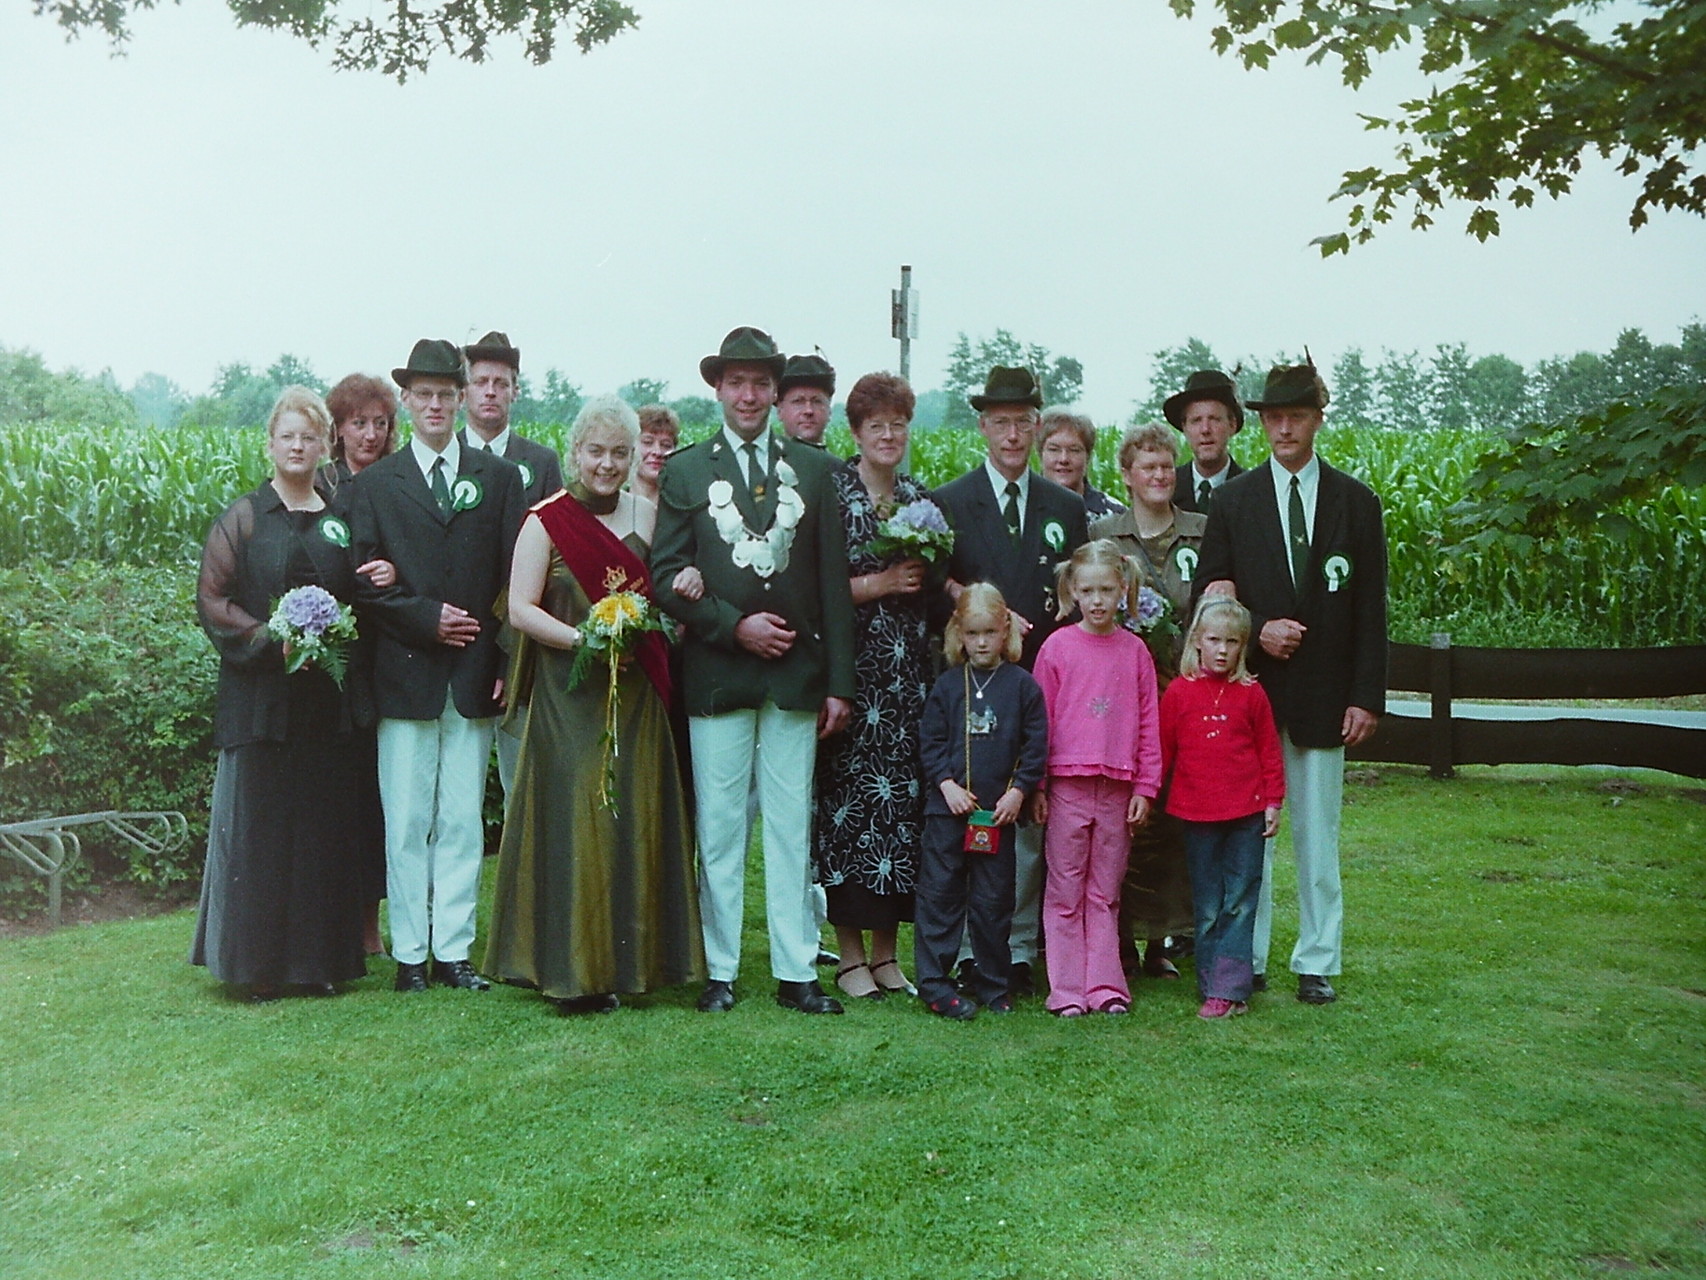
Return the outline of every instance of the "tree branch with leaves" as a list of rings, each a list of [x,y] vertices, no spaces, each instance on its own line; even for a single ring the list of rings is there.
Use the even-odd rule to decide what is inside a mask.
[[[342,0],[226,0],[238,25],[283,31],[331,52],[333,66],[340,70],[376,70],[403,83],[411,74],[424,73],[436,57],[485,62],[494,38],[520,34],[527,58],[536,65],[548,63],[556,52],[559,30],[571,32],[574,44],[583,54],[639,23],[639,13],[619,0],[446,0],[436,8],[416,8],[407,0],[391,0],[384,4],[358,4]],[[36,15],[50,17],[72,37],[87,32],[104,35],[117,50],[128,42],[134,13],[157,8],[157,0],[33,0]]]
[[[1589,34],[1594,18],[1620,15],[1632,7],[1595,0],[1428,0],[1412,4],[1288,2],[1284,0],[1214,0],[1213,48],[1252,69],[1265,68],[1282,52],[1302,52],[1311,65],[1336,60],[1344,85],[1361,88],[1381,55],[1412,52],[1419,70],[1434,79],[1426,96],[1402,102],[1397,116],[1360,115],[1370,130],[1391,133],[1397,142],[1393,163],[1350,170],[1330,199],[1349,201],[1346,229],[1313,240],[1325,255],[1346,252],[1407,211],[1411,228],[1428,228],[1449,200],[1470,205],[1464,230],[1483,241],[1499,233],[1501,206],[1529,207],[1541,191],[1556,199],[1569,192],[1587,157],[1596,153],[1642,184],[1627,221],[1633,230],[1646,224],[1654,208],[1706,215],[1706,182],[1697,153],[1706,133],[1706,0],[1648,0],[1603,35]],[[1176,15],[1194,14],[1196,0],[1168,0]]]

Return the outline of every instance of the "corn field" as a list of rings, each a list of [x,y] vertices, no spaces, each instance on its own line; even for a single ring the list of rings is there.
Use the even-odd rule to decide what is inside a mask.
[[[1323,458],[1368,482],[1383,498],[1390,556],[1393,638],[1423,643],[1433,631],[1449,631],[1459,644],[1602,647],[1706,643],[1706,491],[1672,488],[1650,503],[1624,509],[1635,529],[1620,542],[1590,530],[1563,538],[1537,558],[1496,550],[1453,556],[1447,541],[1447,509],[1464,495],[1464,482],[1490,438],[1474,431],[1388,431],[1327,428],[1318,441]],[[116,564],[194,564],[210,520],[233,498],[260,483],[269,474],[260,431],[59,428],[33,425],[0,427],[0,566],[92,560]],[[971,431],[920,432],[913,439],[913,470],[926,484],[938,485],[981,461],[983,439]],[[1116,466],[1117,433],[1105,432],[1098,445],[1090,479],[1105,492],[1124,497]],[[1235,437],[1234,451],[1246,466],[1266,456],[1260,432],[1247,430]],[[852,448],[845,427],[835,427],[826,443],[844,457]],[[538,433],[551,445],[561,445],[560,429]]]

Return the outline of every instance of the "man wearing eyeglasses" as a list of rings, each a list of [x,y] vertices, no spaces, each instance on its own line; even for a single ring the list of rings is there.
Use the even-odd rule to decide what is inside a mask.
[[[821,447],[830,416],[835,383],[835,370],[821,355],[815,354],[789,356],[779,381],[776,413],[786,434],[793,440]]]
[[[511,550],[525,512],[521,474],[515,466],[489,452],[461,446],[454,431],[467,380],[461,350],[449,341],[421,339],[394,375],[413,426],[410,444],[360,472],[352,487],[352,548],[358,563],[384,558],[396,566],[395,584],[381,589],[360,580],[361,625],[372,641],[380,787],[386,826],[387,886],[397,991],[424,992],[429,980],[471,991],[490,987],[470,965],[483,844],[482,806],[495,717],[502,704],[502,670],[493,605],[508,580]]]
[[[1055,573],[1057,565],[1088,539],[1086,507],[1081,497],[1030,469],[1033,439],[1041,420],[1042,393],[1030,369],[997,366],[990,371],[983,394],[969,397],[988,450],[983,464],[937,490],[934,496],[957,536],[949,564],[948,592],[956,599],[964,585],[981,581],[997,586],[1024,631],[1023,666],[1029,670],[1043,641],[1056,627]],[[1014,997],[1033,994],[1043,872],[1041,828],[1034,825],[1020,828],[1016,838],[1016,898],[1010,939],[1011,975],[975,975],[976,993],[989,1008],[1000,1011],[995,992],[1003,987]]]

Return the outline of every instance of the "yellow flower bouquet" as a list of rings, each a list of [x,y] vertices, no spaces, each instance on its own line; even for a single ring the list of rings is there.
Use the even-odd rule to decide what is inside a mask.
[[[623,590],[610,592],[593,604],[588,615],[578,628],[581,637],[568,678],[568,689],[576,689],[587,679],[595,663],[603,661],[608,673],[604,729],[601,738],[603,751],[602,798],[614,815],[618,811],[614,768],[619,755],[618,727],[618,684],[621,668],[640,638],[648,632],[664,630],[662,617],[646,597],[636,592]]]

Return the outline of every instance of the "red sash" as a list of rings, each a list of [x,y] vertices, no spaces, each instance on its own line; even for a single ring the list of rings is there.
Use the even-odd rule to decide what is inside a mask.
[[[551,541],[592,604],[614,591],[632,591],[652,600],[652,585],[647,566],[572,494],[565,491],[533,508]],[[644,632],[632,652],[667,708],[670,704],[671,688],[667,643],[659,632]]]

